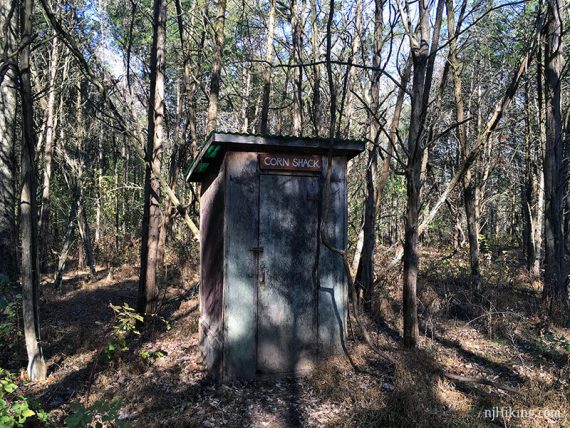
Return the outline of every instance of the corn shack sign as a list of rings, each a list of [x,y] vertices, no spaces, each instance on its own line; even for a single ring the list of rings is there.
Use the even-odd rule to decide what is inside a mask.
[[[261,153],[259,156],[259,166],[261,170],[297,171],[298,172],[320,172],[321,170],[322,161],[321,156],[315,155],[294,155],[270,153]]]

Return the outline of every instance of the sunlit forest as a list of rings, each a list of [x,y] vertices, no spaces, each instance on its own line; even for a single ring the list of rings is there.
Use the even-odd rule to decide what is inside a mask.
[[[563,0],[0,0],[0,428],[52,426],[85,427],[472,427],[570,427],[570,312],[568,286],[570,239],[570,2]]]

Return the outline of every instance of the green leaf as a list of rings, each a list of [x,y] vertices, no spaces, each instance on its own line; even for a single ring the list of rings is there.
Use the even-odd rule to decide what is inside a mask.
[[[18,388],[19,387],[11,382],[4,385],[4,389],[7,393],[11,393],[12,392]]]
[[[35,415],[35,413],[34,411],[30,409],[27,409],[23,411],[21,415],[25,418],[30,417],[34,415]]]

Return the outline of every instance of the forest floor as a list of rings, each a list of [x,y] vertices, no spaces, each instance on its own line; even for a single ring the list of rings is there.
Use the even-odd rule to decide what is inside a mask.
[[[391,426],[507,426],[570,426],[570,330],[551,325],[539,316],[540,292],[524,273],[516,253],[505,253],[484,263],[482,279],[478,286],[469,279],[468,266],[460,254],[448,259],[437,251],[425,250],[418,293],[420,299],[421,341],[418,351],[404,351],[401,342],[401,279],[393,272],[378,271],[378,293],[374,313],[365,320],[375,345],[396,364],[383,359],[365,345],[353,319],[349,327],[348,348],[354,367],[345,356],[322,363],[313,375],[300,378],[232,384],[220,386],[208,380],[198,347],[198,319],[197,278],[194,273],[165,277],[160,314],[167,322],[156,321],[140,334],[127,337],[125,350],[108,351],[114,325],[119,322],[109,304],[135,306],[138,270],[135,266],[124,265],[111,272],[101,267],[94,279],[82,271],[69,272],[65,277],[62,292],[45,283],[41,303],[44,348],[50,374],[46,381],[30,385],[28,393],[48,411],[56,426],[61,426],[68,415],[77,411],[74,402],[89,407],[100,399],[103,408],[119,396],[122,403],[117,417],[135,426],[170,427],[202,427]],[[473,382],[451,381],[442,372],[491,380],[495,386]],[[496,385],[515,388],[517,392],[500,389]],[[15,366],[26,367],[24,357]],[[387,265],[378,259],[378,266]]]

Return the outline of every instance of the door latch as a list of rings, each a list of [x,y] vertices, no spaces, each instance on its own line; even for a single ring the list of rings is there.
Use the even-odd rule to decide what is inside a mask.
[[[256,255],[257,260],[258,274],[258,286],[262,289],[265,285],[265,270],[263,260],[261,259],[261,255],[263,252],[263,247],[255,247],[250,250]]]

